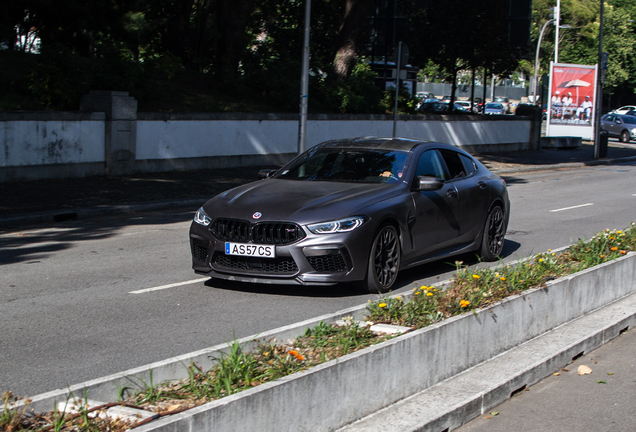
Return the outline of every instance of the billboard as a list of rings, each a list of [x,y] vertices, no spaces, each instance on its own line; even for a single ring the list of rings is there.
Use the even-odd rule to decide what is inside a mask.
[[[546,136],[578,136],[584,139],[592,140],[594,136],[594,125],[597,66],[584,65],[562,64],[550,62],[550,93],[548,98],[547,115]]]

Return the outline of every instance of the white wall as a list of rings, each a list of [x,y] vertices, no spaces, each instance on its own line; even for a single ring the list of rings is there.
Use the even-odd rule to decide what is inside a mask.
[[[282,163],[297,152],[299,128],[298,116],[289,114],[139,113],[138,120],[127,121],[134,124],[133,141],[129,145],[133,160],[126,159],[130,173],[194,169],[208,169],[223,166],[239,166]],[[108,144],[106,114],[97,112],[40,112],[36,113],[0,113],[0,181],[14,181],[64,177],[83,177],[114,172],[119,159],[105,160],[107,148],[118,148],[112,138]],[[476,116],[402,116],[397,123],[396,136],[441,142],[459,146],[470,152],[515,151],[532,149],[531,136],[532,120],[522,117],[504,116],[493,118],[484,118]],[[306,149],[330,139],[368,136],[392,136],[393,117],[382,115],[315,115],[307,121]]]
[[[105,126],[104,121],[81,120],[59,121],[50,121],[38,120],[36,121],[0,121],[0,141],[2,145],[2,151],[0,151],[0,167],[77,163],[104,162],[104,156]]]
[[[254,155],[288,153],[295,151],[298,132],[298,122],[281,120],[271,121],[236,120],[138,120],[137,125],[137,147],[136,154],[138,160],[151,159],[164,159],[221,156]]]
[[[284,120],[210,120],[206,121],[194,120],[139,120],[137,124],[137,160],[154,159],[193,158],[219,156],[256,155],[297,152],[298,121]],[[398,121],[396,135],[405,137],[437,141],[459,146],[473,146],[518,143],[528,143],[531,124],[530,120],[502,121],[446,121],[440,120],[432,121]],[[308,120],[307,125],[307,148],[330,139],[366,136],[392,136],[393,121],[381,120]]]

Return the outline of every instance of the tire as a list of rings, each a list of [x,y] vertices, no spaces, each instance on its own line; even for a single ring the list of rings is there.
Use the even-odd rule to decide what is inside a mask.
[[[504,244],[504,240],[506,229],[503,210],[500,206],[495,206],[487,216],[482,239],[482,243],[480,253],[482,260],[487,261],[495,261],[499,259],[502,253]]]
[[[630,134],[627,130],[623,130],[625,131],[622,131],[620,137],[620,141],[626,143],[630,141]]]
[[[370,251],[367,271],[365,279],[356,284],[358,289],[366,293],[386,293],[391,289],[396,280],[400,266],[401,255],[399,238],[396,229],[390,225],[384,225],[378,232],[374,238]]]

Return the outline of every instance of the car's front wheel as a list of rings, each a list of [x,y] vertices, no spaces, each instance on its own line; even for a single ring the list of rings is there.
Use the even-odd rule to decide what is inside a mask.
[[[371,248],[366,276],[365,279],[357,284],[358,288],[365,292],[372,293],[386,293],[391,289],[396,280],[400,265],[400,246],[398,234],[395,228],[390,225],[384,225],[378,232],[374,238]]]
[[[504,214],[502,208],[499,206],[494,206],[486,218],[480,254],[481,258],[485,261],[494,261],[500,258],[503,250],[505,234],[506,230]]]

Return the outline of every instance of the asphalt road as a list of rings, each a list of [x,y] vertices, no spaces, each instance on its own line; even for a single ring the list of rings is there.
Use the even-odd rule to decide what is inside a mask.
[[[70,222],[6,233],[0,237],[0,392],[11,390],[22,396],[36,394],[221,343],[366,302],[375,296],[358,294],[346,286],[322,288],[235,284],[202,279],[191,271],[188,241],[188,229],[193,212],[171,212],[130,217]],[[580,237],[589,237],[605,228],[623,228],[636,219],[636,163],[528,173],[506,177],[510,188],[512,214],[504,253],[508,261],[568,245]],[[449,278],[453,265],[437,262],[401,273],[398,292]],[[466,264],[476,264],[472,257],[460,257]]]

